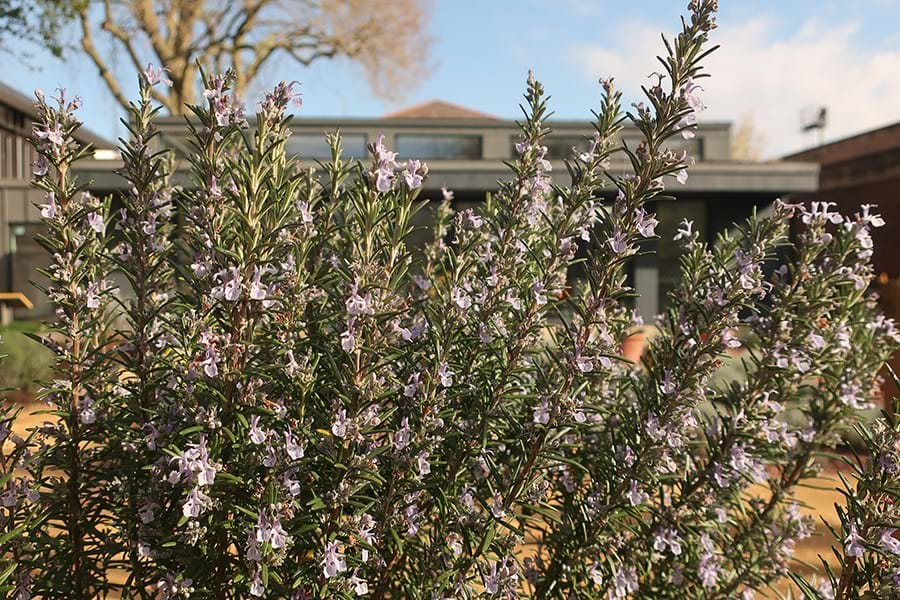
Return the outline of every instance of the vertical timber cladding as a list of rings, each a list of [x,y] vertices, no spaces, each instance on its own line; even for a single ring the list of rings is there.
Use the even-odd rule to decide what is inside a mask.
[[[656,207],[657,217],[659,224],[657,231],[659,237],[656,256],[658,272],[658,290],[659,308],[664,309],[668,305],[669,293],[677,286],[680,279],[680,258],[682,253],[681,242],[673,240],[683,219],[693,221],[693,230],[699,232],[701,242],[705,241],[707,236],[707,203],[701,200],[680,199],[676,202],[669,201],[659,202]]]
[[[16,309],[16,318],[23,319],[43,318],[52,315],[52,307],[44,294],[34,287],[33,282],[47,284],[37,268],[45,268],[49,263],[49,257],[33,237],[37,234],[46,231],[40,220],[39,212],[35,205],[45,203],[43,192],[31,187],[30,182],[26,180],[0,180],[0,291],[18,292],[26,295],[34,304],[34,310]]]

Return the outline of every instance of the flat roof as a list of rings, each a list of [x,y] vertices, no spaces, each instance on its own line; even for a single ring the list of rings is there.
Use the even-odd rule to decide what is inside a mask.
[[[900,147],[900,122],[868,130],[817,146],[784,156],[784,160],[812,160],[825,163],[839,162]]]
[[[293,126],[308,128],[313,127],[323,127],[331,129],[342,129],[350,127],[373,127],[384,126],[392,129],[421,127],[426,128],[445,128],[518,129],[518,121],[513,119],[487,118],[421,118],[357,117],[334,117],[294,116],[291,122]],[[177,127],[183,127],[187,119],[194,123],[198,122],[194,115],[160,116],[155,121],[160,128],[169,131]],[[563,129],[588,129],[591,125],[592,120],[550,119],[545,122],[551,129],[555,127]],[[718,131],[731,129],[732,124],[727,121],[700,121],[700,130],[709,129]],[[633,124],[627,121],[624,125],[626,129],[634,128]]]
[[[781,161],[770,162],[702,161],[691,167],[686,185],[679,185],[672,179],[666,180],[667,192],[677,194],[684,192],[781,194],[814,192],[818,189],[819,165],[811,162]],[[426,181],[425,189],[437,189],[444,185],[458,191],[488,191],[496,189],[498,180],[510,177],[512,173],[503,160],[428,160],[429,175]],[[88,159],[75,164],[75,173],[93,181],[92,187],[98,190],[124,189],[126,183],[115,171],[121,167],[121,161]],[[176,165],[175,183],[184,184],[188,182],[188,162],[180,159]],[[562,161],[552,161],[554,166],[553,175],[558,183],[565,184],[566,170]],[[303,166],[314,166],[316,161],[300,160]]]

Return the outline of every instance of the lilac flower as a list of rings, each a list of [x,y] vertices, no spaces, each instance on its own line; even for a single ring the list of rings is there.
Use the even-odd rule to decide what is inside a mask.
[[[172,87],[173,83],[171,79],[165,74],[169,72],[169,69],[164,67],[156,68],[150,62],[142,73],[142,74],[148,86],[153,87],[162,82],[165,86]]]
[[[736,337],[731,329],[725,329],[722,334],[722,343],[728,348],[735,349],[741,347],[741,341]]]
[[[58,210],[58,206],[55,199],[55,194],[52,192],[48,192],[46,196],[48,203],[40,206],[40,211],[41,217],[48,220],[52,220],[56,218],[59,212]]]
[[[585,373],[591,372],[594,368],[594,364],[593,360],[589,357],[582,355],[581,350],[577,348],[574,357],[574,362],[576,367],[580,372]]]
[[[599,132],[594,132],[587,151],[580,153],[578,156],[581,161],[588,163],[594,158],[601,143],[602,139]]]
[[[302,99],[300,91],[294,91],[294,87],[301,84],[297,81],[288,82],[280,81],[271,92],[267,92],[261,104],[261,112],[269,114],[280,115],[284,112],[288,105],[292,103],[295,108],[302,108]]]
[[[204,498],[201,493],[199,487],[194,487],[189,494],[183,505],[183,516],[191,518],[195,518],[200,515],[205,503]]]
[[[407,537],[414,537],[419,531],[419,524],[420,514],[417,506],[413,503],[409,503],[405,508],[403,512],[407,527]]]
[[[223,299],[230,302],[235,302],[239,299],[241,292],[241,275],[240,270],[236,267],[232,267],[218,272],[215,277],[217,283],[217,287],[213,289],[212,296],[218,299]]]
[[[32,168],[32,174],[38,177],[42,177],[46,175],[49,171],[50,163],[46,156],[42,154],[38,154],[33,163]]]
[[[676,172],[675,178],[678,183],[682,185],[686,184],[689,176],[686,168],[683,168]]]
[[[720,569],[719,561],[715,555],[710,552],[706,552],[701,555],[698,567],[698,574],[704,587],[711,588],[715,587],[718,581]]]
[[[681,89],[681,96],[688,105],[689,112],[683,116],[679,124],[682,129],[682,136],[686,139],[691,139],[695,137],[694,129],[697,123],[697,113],[702,112],[706,108],[697,95],[697,92],[703,89],[691,78],[688,79]]]
[[[289,349],[285,354],[286,359],[285,372],[289,377],[293,377],[297,375],[301,370],[301,366],[296,360],[292,350]]]
[[[844,546],[845,552],[848,557],[861,557],[865,550],[863,537],[859,536],[856,524],[851,524],[849,527],[848,534],[844,541]]]
[[[696,112],[704,111],[706,107],[696,94],[698,91],[702,91],[704,89],[696,83],[692,77],[689,77],[681,89],[682,96],[686,101],[689,107]]]
[[[331,429],[333,435],[339,438],[344,438],[347,433],[347,424],[348,426],[347,411],[343,408],[338,414],[333,423]]]
[[[643,208],[638,208],[635,218],[635,226],[640,234],[647,239],[655,235],[655,229],[659,222],[656,218],[646,212]]]
[[[822,599],[823,600],[835,600],[835,591],[833,586],[829,579],[823,579],[818,586],[817,590]]]
[[[94,282],[89,285],[86,294],[86,307],[93,310],[99,309],[101,303],[99,294],[102,290],[102,286],[100,282]]]
[[[364,297],[359,296],[356,284],[354,284],[350,296],[345,302],[347,313],[352,316],[365,315],[370,315],[374,314],[374,308],[372,307],[371,298],[369,294]]]
[[[856,409],[865,409],[869,404],[866,399],[866,393],[862,386],[856,382],[844,382],[840,385],[839,392],[839,397],[842,403]]]
[[[61,147],[65,142],[65,138],[60,124],[58,122],[51,125],[36,125],[35,128],[34,134],[37,139],[45,141],[52,147]]]
[[[897,529],[895,528],[887,528],[882,531],[879,541],[883,548],[887,551],[896,555],[900,555],[900,541],[895,536]]]
[[[93,399],[89,396],[85,395],[79,402],[79,421],[85,425],[94,424],[96,417],[96,413],[93,407]]]
[[[289,537],[283,528],[280,521],[277,516],[269,517],[267,511],[261,510],[259,516],[255,530],[256,534],[256,540],[260,543],[268,543],[275,549],[285,548],[290,541]]]
[[[533,421],[538,424],[546,425],[550,419],[550,408],[548,399],[545,395],[541,400],[541,404],[534,409],[533,414]]]
[[[506,516],[506,512],[504,502],[502,497],[499,491],[496,491],[493,496],[493,502],[490,509],[493,516],[497,519],[501,519]]]
[[[204,353],[204,357],[200,364],[203,368],[204,372],[207,376],[212,378],[217,376],[219,372],[217,364],[218,358],[216,348],[212,345],[208,345]]]
[[[193,581],[189,578],[177,579],[172,574],[168,574],[162,579],[157,582],[157,589],[162,595],[162,600],[167,600],[181,596],[185,597],[189,597],[194,590],[192,586]]]
[[[257,568],[254,572],[249,592],[252,596],[259,597],[263,596],[265,592],[265,588],[263,585],[260,572]]]
[[[258,427],[260,416],[255,414],[251,419],[249,431],[249,437],[252,443],[256,445],[259,445],[265,442],[268,436],[263,430]]]
[[[394,170],[397,166],[396,159],[396,153],[388,150],[384,145],[384,134],[379,134],[369,148],[374,158],[374,164],[369,176],[375,183],[377,191],[386,192],[390,190],[395,177]]]
[[[453,385],[453,379],[454,373],[449,368],[449,364],[445,361],[440,363],[437,375],[442,386],[446,388]]]
[[[215,75],[203,93],[204,97],[208,100],[217,124],[222,127],[230,126],[247,127],[247,122],[244,115],[244,107],[234,94],[227,94],[228,83],[226,77]]]
[[[485,591],[491,595],[495,595],[503,593],[509,597],[511,597],[518,584],[518,579],[517,566],[515,561],[509,557],[504,557],[500,562],[492,561],[489,573],[484,576],[484,583]]]
[[[879,214],[870,214],[870,210],[876,207],[876,205],[865,204],[861,206],[862,211],[859,216],[859,221],[874,228],[878,228],[886,225],[884,220]]]
[[[303,446],[296,443],[290,428],[284,433],[285,441],[285,451],[292,460],[298,460],[304,456],[304,450]]]
[[[321,562],[323,569],[323,573],[326,578],[332,578],[347,570],[347,565],[336,541],[333,541],[326,544],[324,554]]]
[[[460,505],[464,507],[467,511],[472,512],[475,510],[474,496],[473,489],[467,484],[465,484],[460,494],[459,501]]]
[[[835,224],[839,224],[843,222],[843,217],[838,211],[831,211],[830,207],[837,205],[833,202],[822,202],[816,201],[811,203],[810,210],[804,210],[800,220],[807,225],[823,224],[828,223]]]
[[[158,505],[148,499],[145,498],[141,503],[138,509],[138,514],[140,521],[144,524],[152,523],[155,519],[155,511],[158,507]]]
[[[402,174],[407,185],[411,189],[417,189],[421,186],[428,171],[427,165],[421,161],[412,159],[407,161],[406,168]]]
[[[308,202],[304,200],[297,200],[296,204],[298,212],[299,212],[300,220],[303,225],[311,225],[314,221],[314,214],[310,211]],[[293,260],[293,257],[289,257],[289,259]]]
[[[671,370],[665,370],[663,378],[660,384],[660,390],[663,394],[667,395],[671,395],[675,393],[677,389],[677,384],[672,375]]]
[[[398,450],[402,450],[407,447],[410,441],[411,433],[407,417],[403,417],[401,421],[401,428],[395,433],[394,440],[394,447]]]
[[[660,428],[658,416],[652,413],[648,415],[645,426],[645,430],[648,436],[654,441],[658,441],[662,440],[666,433],[662,428]]]
[[[181,480],[195,483],[199,486],[206,486],[212,484],[216,475],[217,467],[210,462],[205,434],[200,434],[198,442],[190,444],[188,448],[179,455],[171,459],[171,462],[176,463],[178,468],[169,475],[170,482],[175,483]]]
[[[442,197],[443,201],[450,202],[454,199],[454,192],[445,186],[441,186]]]
[[[535,281],[532,286],[532,292],[534,296],[534,301],[537,306],[542,306],[547,303],[547,299],[545,287],[542,281]]]
[[[341,333],[341,346],[344,351],[351,352],[356,348],[356,340],[354,328],[355,324],[355,317],[347,320],[347,329]]]
[[[627,248],[627,238],[624,232],[616,226],[613,231],[613,235],[608,239],[608,243],[613,252],[617,254],[622,254],[626,252]]]
[[[413,398],[416,394],[419,388],[420,372],[413,372],[410,376],[406,385],[404,386],[403,395],[408,398]]]
[[[472,300],[470,295],[460,287],[456,286],[451,291],[451,299],[460,309],[468,309],[472,304]]]
[[[369,592],[367,581],[359,576],[359,569],[355,569],[348,580],[348,582],[353,589],[355,594],[358,596],[363,596],[368,594]]]
[[[376,537],[372,532],[372,530],[375,526],[375,520],[367,513],[360,516],[357,531],[358,537],[367,544],[374,545],[376,541]],[[361,550],[361,557],[363,562],[367,562],[369,558],[369,549],[364,546]]]
[[[676,234],[673,239],[674,241],[678,241],[682,239],[692,240],[697,234],[697,233],[693,231],[693,221],[687,219],[683,219],[680,224]]]
[[[418,471],[420,476],[424,476],[431,473],[430,463],[428,462],[429,454],[426,450],[423,450],[418,453],[417,460]]]
[[[249,294],[251,299],[261,301],[266,299],[267,293],[267,288],[261,284],[261,277],[264,270],[261,266],[256,266],[254,269],[254,274],[251,281]]]
[[[640,486],[637,481],[632,481],[627,494],[629,501],[633,506],[638,506],[649,501],[650,497]]]
[[[18,501],[17,490],[11,481],[7,483],[7,488],[4,493],[0,497],[0,506],[8,508],[16,507]]]
[[[625,598],[630,594],[638,591],[639,587],[636,568],[631,566],[627,567],[620,565],[614,577],[613,586],[608,595],[609,600],[621,600]]]
[[[667,527],[659,530],[655,533],[653,548],[660,552],[664,552],[667,547],[674,556],[679,556],[682,552],[682,548],[677,531],[671,527]]]
[[[475,461],[472,467],[472,473],[476,479],[480,480],[485,478],[491,472],[486,461],[483,456],[479,456]]]
[[[223,195],[221,189],[218,184],[218,180],[216,176],[212,176],[206,191],[210,199],[221,199]]]

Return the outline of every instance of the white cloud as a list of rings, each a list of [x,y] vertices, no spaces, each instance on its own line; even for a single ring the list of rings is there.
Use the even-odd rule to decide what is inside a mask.
[[[816,139],[800,132],[800,115],[803,110],[815,106],[827,106],[829,113],[826,140],[832,140],[900,120],[900,50],[874,50],[861,47],[859,27],[851,25],[831,26],[810,20],[789,36],[775,37],[773,20],[764,16],[739,24],[725,24],[715,31],[713,41],[722,45],[707,61],[707,71],[712,77],[701,82],[706,89],[704,99],[709,108],[702,118],[736,121],[743,115],[750,114],[767,141],[764,155],[776,156],[814,144]],[[622,28],[612,42],[620,42],[614,47],[583,45],[571,48],[571,56],[591,78],[612,75],[627,94],[644,82],[647,74],[659,69],[652,59],[661,46],[658,30],[643,24],[632,24]]]

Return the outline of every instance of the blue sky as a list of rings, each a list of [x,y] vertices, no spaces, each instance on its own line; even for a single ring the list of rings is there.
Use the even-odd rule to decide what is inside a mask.
[[[559,118],[586,118],[598,101],[597,77],[613,75],[625,91],[635,90],[654,69],[654,56],[660,51],[658,32],[673,33],[688,0],[435,0],[430,26],[433,39],[431,75],[397,104],[387,104],[372,96],[355,66],[344,61],[323,62],[305,70],[284,61],[266,73],[268,80],[297,79],[303,81],[304,115],[371,116],[437,97],[502,117],[518,117],[517,105],[528,68],[533,68],[553,97],[551,104]],[[815,140],[798,132],[801,112],[822,104],[830,109],[826,139],[833,139],[900,119],[900,0],[723,0],[716,40],[723,48],[708,65],[713,78],[705,82],[708,119],[753,122],[765,156],[776,156],[811,144]],[[39,49],[27,49],[40,69],[29,68],[6,56],[1,80],[27,93],[35,87],[64,86],[85,98],[84,120],[89,128],[110,138],[122,133],[117,106],[103,88],[90,63],[76,56],[64,62],[42,56]]]

